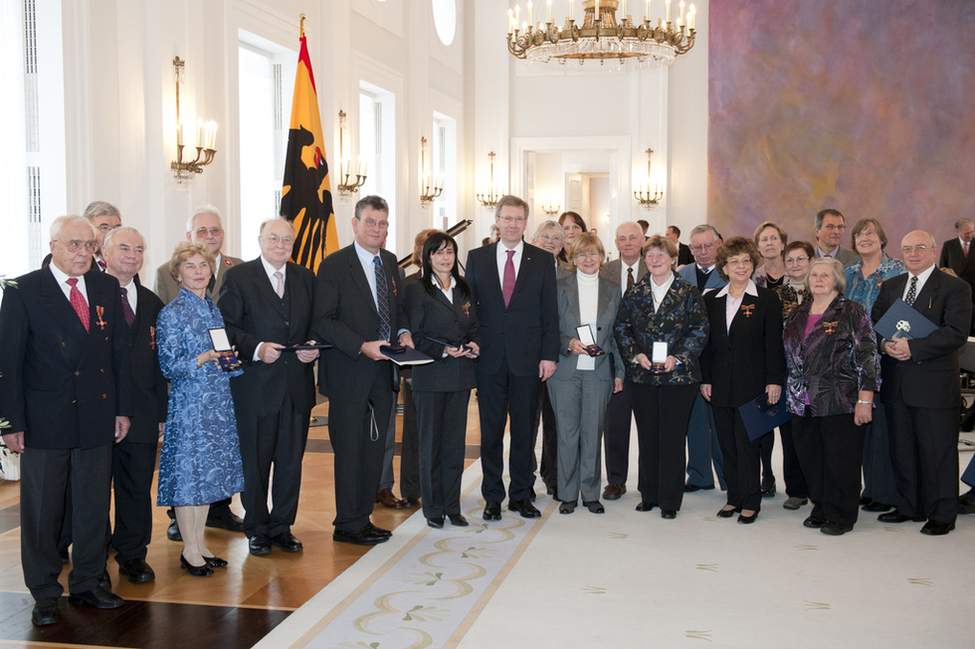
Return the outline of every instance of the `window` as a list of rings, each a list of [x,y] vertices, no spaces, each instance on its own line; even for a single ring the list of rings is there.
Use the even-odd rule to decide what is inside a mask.
[[[444,188],[442,193],[434,202],[432,206],[433,216],[430,227],[446,230],[457,222],[457,183],[456,120],[434,111],[433,116],[433,131],[430,174],[444,178]]]
[[[405,215],[395,214],[396,196],[395,136],[395,96],[390,92],[366,82],[360,82],[359,123],[359,157],[368,167],[367,178],[356,199],[369,195],[378,195],[385,199],[390,208],[390,224],[387,234],[386,249],[396,254],[397,250],[396,228],[398,219],[405,219]]]
[[[432,0],[433,19],[438,37],[445,46],[451,45],[454,39],[456,30],[456,0]]]

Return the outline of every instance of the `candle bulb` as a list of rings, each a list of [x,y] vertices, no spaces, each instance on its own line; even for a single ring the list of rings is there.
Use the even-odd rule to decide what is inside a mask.
[[[679,28],[683,23],[684,9],[685,5],[684,0],[681,0],[679,6],[678,20],[677,22]]]
[[[570,20],[574,20],[574,0],[568,0],[569,4],[569,16]]]
[[[665,0],[665,5],[666,9],[665,14],[665,20],[667,23],[671,22],[671,0]]]
[[[648,21],[650,20],[650,0],[646,0],[645,20]]]
[[[551,22],[551,10],[552,0],[547,0],[547,22]]]
[[[517,29],[517,25],[521,22],[520,19],[520,5],[516,5],[515,10],[515,25]]]
[[[513,14],[513,10],[509,8],[508,13],[509,23],[509,27],[508,31],[509,35],[514,31],[515,27],[515,23]]]
[[[180,124],[178,122],[177,127],[177,143],[178,145],[182,145],[184,144],[183,139],[183,130]]]
[[[530,1],[527,3],[528,13],[528,24],[532,25],[533,24],[532,15],[533,5],[532,0],[528,0]]]
[[[696,17],[696,9],[694,5],[695,4],[691,4],[689,9],[688,20],[688,29],[695,29]]]
[[[621,9],[621,20],[625,21],[626,15],[627,15],[626,8],[626,0],[622,0]]]
[[[202,147],[204,142],[203,140],[204,136],[204,126],[202,118],[198,118],[197,123],[197,129],[195,145],[197,147]]]

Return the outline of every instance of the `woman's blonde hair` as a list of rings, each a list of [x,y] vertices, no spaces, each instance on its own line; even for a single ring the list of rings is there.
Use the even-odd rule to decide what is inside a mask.
[[[175,248],[169,264],[169,269],[171,277],[180,284],[179,271],[181,267],[186,260],[197,254],[201,255],[208,262],[211,272],[211,276],[216,275],[216,265],[215,258],[208,245],[201,243],[196,243],[185,241],[178,244]]]

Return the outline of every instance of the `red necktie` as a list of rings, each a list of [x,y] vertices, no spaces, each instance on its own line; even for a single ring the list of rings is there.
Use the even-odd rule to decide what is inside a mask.
[[[121,289],[120,287],[122,300],[123,312],[127,325],[131,326],[135,319],[135,315],[127,298],[127,289],[123,287]]]
[[[107,265],[104,261],[100,260],[96,260],[96,262],[102,272],[106,272],[107,270]]]
[[[969,242],[964,242],[963,247],[964,256],[967,258],[968,254],[969,246]]]
[[[71,286],[70,297],[70,301],[86,330],[89,331],[89,308],[85,298],[77,287],[78,278],[70,278],[65,281]]]
[[[504,269],[502,288],[503,295],[505,306],[508,306],[512,295],[516,280],[513,259],[515,252],[514,250],[506,250],[508,257]]]

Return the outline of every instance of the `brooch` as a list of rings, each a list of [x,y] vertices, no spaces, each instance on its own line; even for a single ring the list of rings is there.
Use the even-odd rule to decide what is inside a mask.
[[[743,304],[740,309],[746,318],[751,316],[754,310],[755,306],[754,304],[748,305]]]
[[[104,309],[102,306],[96,306],[96,310],[98,317],[96,324],[99,325],[101,330],[104,331],[106,323],[103,319]]]
[[[155,332],[155,328],[154,326],[150,326],[150,348],[152,349],[156,349]]]
[[[465,317],[470,317],[470,311],[471,303],[472,302],[468,301],[464,304],[463,304],[461,308],[463,313],[464,313]]]
[[[835,331],[838,326],[838,321],[833,321],[831,322],[823,322],[822,325],[827,334],[828,335],[832,335]]]

